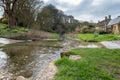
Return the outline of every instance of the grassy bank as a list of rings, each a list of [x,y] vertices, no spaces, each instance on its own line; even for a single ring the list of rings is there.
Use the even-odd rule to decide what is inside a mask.
[[[59,70],[57,74],[56,75],[54,80],[119,80],[120,78],[120,50],[116,50],[102,49],[75,49],[68,52],[71,54],[76,54],[81,56],[82,58],[79,60],[74,61],[67,58],[63,58],[55,62],[55,63],[57,66]]]
[[[120,35],[118,34],[102,34],[104,35],[100,34],[95,36],[94,34],[79,34],[78,33],[77,38],[81,40],[86,41],[92,42],[93,40],[93,42],[96,41],[109,41],[116,40],[120,40]]]
[[[59,39],[59,35],[57,34],[52,34],[51,40],[52,39]]]
[[[37,39],[35,40],[44,39],[58,39],[59,38],[58,34],[46,32],[37,30],[30,30],[30,29],[18,26],[17,25],[14,29],[10,29],[6,27],[9,25],[0,23],[0,37],[4,37],[13,39],[17,39],[21,40],[19,39],[25,40],[30,39],[28,40],[33,39]]]
[[[14,34],[21,34],[25,33],[29,31],[29,29],[21,27],[16,26],[14,29],[10,29],[6,27],[9,25],[0,23],[0,37],[10,36]]]

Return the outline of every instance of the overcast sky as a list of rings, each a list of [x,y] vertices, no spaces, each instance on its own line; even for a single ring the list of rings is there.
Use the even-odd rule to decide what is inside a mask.
[[[86,21],[91,21],[91,20],[95,22],[98,22],[96,21],[104,19],[105,16],[109,15],[113,16],[111,17],[114,18],[118,16],[120,16],[120,0],[44,0],[45,4],[52,4],[54,5],[59,9],[63,10],[65,14],[72,15],[77,19],[79,20]]]
[[[65,14],[69,15],[73,15],[76,19],[84,21],[91,21],[91,20],[95,22],[98,22],[96,21],[104,19],[105,16],[109,15],[113,16],[111,17],[114,18],[118,16],[120,16],[120,0],[43,0],[45,3],[45,5],[49,4],[53,4],[55,6],[59,9],[63,11],[64,11]],[[0,16],[2,15],[0,12]],[[1,13],[1,9],[0,11]]]

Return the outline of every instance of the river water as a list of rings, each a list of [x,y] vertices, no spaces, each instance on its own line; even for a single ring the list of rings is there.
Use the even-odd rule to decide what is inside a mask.
[[[8,57],[6,53],[1,50],[3,49],[0,49],[0,69],[6,65]]]
[[[25,42],[9,44],[4,46],[1,48],[0,49],[0,71],[5,71],[5,74],[3,74],[0,80],[4,79],[7,80],[12,80],[13,77],[20,76],[24,76],[25,78],[29,78],[31,80],[35,80],[42,74],[44,69],[45,69],[50,62],[60,58],[60,52],[62,48],[61,47],[59,43],[60,42],[55,41],[51,41],[47,40],[45,41]],[[4,75],[6,75],[8,76],[3,76]]]
[[[53,40],[34,41],[25,41],[27,42],[22,41],[8,40],[9,39],[0,38],[0,43],[2,43],[2,47],[0,49],[0,80],[13,80],[14,77],[19,76],[23,76],[31,80],[37,80],[41,75],[50,62],[56,60],[60,58],[60,52],[65,51],[67,51],[71,49],[78,48],[99,48],[98,44],[95,45],[90,43],[81,43],[80,41],[74,40],[67,40],[64,42],[60,42]],[[3,45],[4,43],[4,47]]]

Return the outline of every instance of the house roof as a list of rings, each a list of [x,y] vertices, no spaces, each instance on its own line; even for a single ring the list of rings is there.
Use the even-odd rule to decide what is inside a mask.
[[[119,16],[116,18],[111,20],[108,24],[108,26],[113,25],[119,23],[120,23],[120,16]]]
[[[103,20],[96,24],[98,25],[96,26],[103,27],[105,26],[108,25],[108,23],[109,23],[111,19],[105,19],[107,20]]]

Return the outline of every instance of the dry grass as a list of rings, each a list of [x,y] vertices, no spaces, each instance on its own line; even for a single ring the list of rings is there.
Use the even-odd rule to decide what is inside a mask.
[[[35,40],[47,39],[51,37],[53,35],[47,32],[40,31],[34,30],[32,30],[26,33],[20,34],[15,34],[8,37],[12,39],[16,39],[19,40],[17,39],[22,40],[20,39],[25,40],[26,40],[30,39]]]

